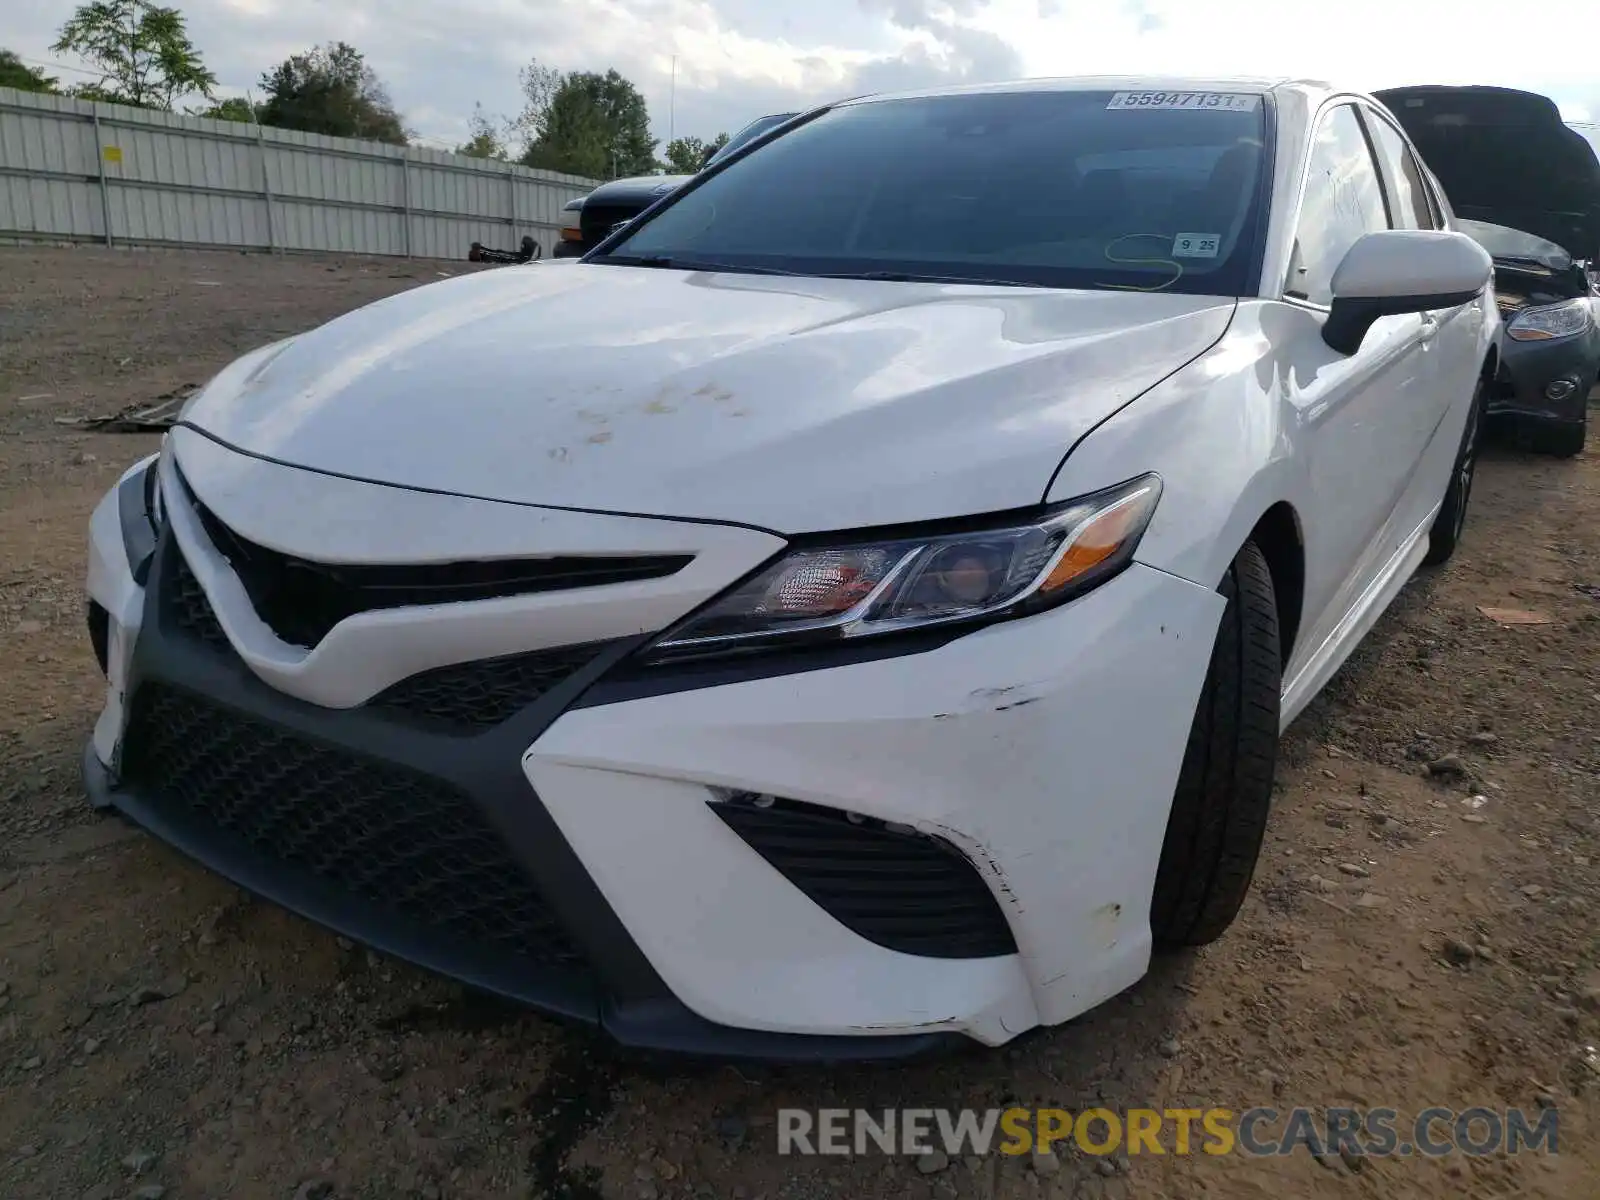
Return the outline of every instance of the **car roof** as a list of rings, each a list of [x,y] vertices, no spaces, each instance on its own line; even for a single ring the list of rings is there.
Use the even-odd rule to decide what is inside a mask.
[[[1021,79],[994,83],[957,85],[865,95],[843,102],[848,105],[892,100],[952,95],[1065,91],[1173,91],[1259,93],[1293,90],[1312,95],[1333,94],[1342,90],[1325,81],[1282,77],[1228,76],[1157,76],[1084,75],[1080,76]]]

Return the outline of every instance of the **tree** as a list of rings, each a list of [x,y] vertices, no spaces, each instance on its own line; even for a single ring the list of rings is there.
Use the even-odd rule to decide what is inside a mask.
[[[507,157],[504,139],[498,124],[484,113],[481,104],[475,104],[474,116],[469,119],[469,129],[472,135],[466,143],[456,147],[455,154],[478,158],[503,160]]]
[[[613,69],[603,74],[589,72],[565,74],[533,62],[520,75],[527,104],[515,124],[527,141],[521,161],[526,165],[596,178],[611,178],[654,173],[656,140],[650,137],[647,103],[634,85]]]
[[[262,124],[332,136],[373,140],[398,145],[407,144],[407,132],[381,81],[354,47],[342,41],[294,55],[260,78],[266,97],[259,110]]]
[[[44,93],[58,92],[58,81],[29,66],[14,52],[0,48],[0,87],[8,87],[27,92]]]
[[[249,123],[258,123],[259,115],[257,108],[253,107],[248,99],[243,97],[232,97],[192,114],[212,119]]]
[[[727,142],[729,136],[725,132],[708,144],[698,137],[690,136],[676,138],[669,142],[665,149],[663,166],[671,173],[692,174],[700,170],[708,156]]]
[[[102,77],[97,82],[72,89],[74,94],[85,98],[170,111],[176,99],[195,92],[209,99],[217,82],[188,38],[184,19],[177,9],[158,6],[146,0],[93,0],[80,6],[62,27],[52,50],[58,53],[71,52],[93,64]]]

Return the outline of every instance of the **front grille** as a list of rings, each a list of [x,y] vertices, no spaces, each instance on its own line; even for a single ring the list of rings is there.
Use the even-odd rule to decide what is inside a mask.
[[[531,704],[594,659],[608,643],[590,643],[449,665],[419,673],[390,686],[368,702],[370,706],[470,732],[495,726]],[[179,632],[210,647],[231,651],[230,644],[200,584],[175,545],[171,551],[174,564],[163,600]]]
[[[302,559],[264,547],[239,536],[189,494],[188,498],[214,547],[226,559],[246,591],[258,616],[285,642],[306,649],[316,646],[339,621],[363,612],[448,603],[479,601],[520,595],[655,579],[673,575],[693,560],[689,555],[612,556],[558,556],[534,559],[468,561],[428,564],[372,565],[329,564]]]
[[[575,965],[582,959],[502,841],[469,798],[444,782],[391,764],[365,759],[156,683],[148,683],[134,695],[121,768],[127,782],[151,803],[196,827],[242,844],[262,857],[306,874],[419,926],[506,955],[545,965]]]
[[[964,855],[940,839],[870,819],[853,820],[836,810],[741,792],[728,801],[712,803],[711,808],[760,855],[819,906],[852,931],[885,948],[924,957],[961,959],[1003,956],[1017,951],[1011,931],[990,889]]]
[[[475,729],[486,728],[501,723],[590,663],[604,647],[604,643],[579,645],[451,665],[425,671],[394,684],[369,702],[372,706],[408,714],[451,725]]]
[[[213,648],[229,648],[229,642],[203,589],[182,554],[173,542],[170,550],[173,560],[173,567],[164,598],[177,630]]]

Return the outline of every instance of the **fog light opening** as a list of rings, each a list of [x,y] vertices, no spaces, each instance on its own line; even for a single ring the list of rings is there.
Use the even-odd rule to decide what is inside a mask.
[[[1545,398],[1558,401],[1567,399],[1573,395],[1578,387],[1577,381],[1570,378],[1562,378],[1549,382],[1544,389]]]

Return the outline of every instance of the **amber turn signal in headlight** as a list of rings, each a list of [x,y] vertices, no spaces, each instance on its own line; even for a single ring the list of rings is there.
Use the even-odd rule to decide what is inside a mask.
[[[663,659],[772,645],[862,638],[930,626],[1020,616],[1062,603],[1110,578],[1128,564],[1154,512],[1162,488],[1158,476],[1147,475],[1106,491],[1044,509],[1031,519],[957,530],[793,549],[671,630],[650,650],[650,658]]]

